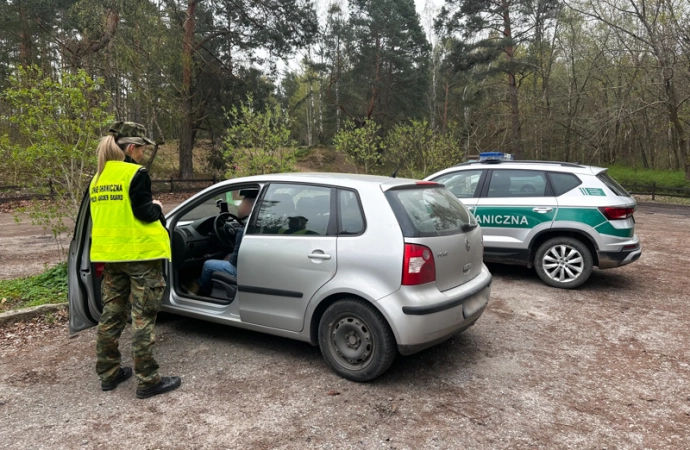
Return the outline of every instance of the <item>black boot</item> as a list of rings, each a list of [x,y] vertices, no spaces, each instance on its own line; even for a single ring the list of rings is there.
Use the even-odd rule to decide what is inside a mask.
[[[156,385],[146,389],[136,391],[137,398],[142,399],[148,398],[156,395],[165,393],[177,389],[181,385],[181,381],[180,377],[172,376],[174,377],[162,377],[160,382]]]
[[[109,391],[114,389],[121,383],[125,381],[131,377],[133,373],[132,368],[128,367],[120,367],[118,374],[114,380],[110,382],[102,382],[101,387],[103,391]]]

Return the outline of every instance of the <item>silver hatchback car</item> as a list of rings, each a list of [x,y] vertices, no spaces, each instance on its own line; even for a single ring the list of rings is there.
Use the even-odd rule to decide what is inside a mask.
[[[167,285],[161,310],[168,312],[318,344],[328,365],[338,374],[353,381],[370,381],[387,370],[398,353],[409,355],[439,343],[475,324],[489,301],[491,276],[482,261],[483,247],[481,229],[460,201],[443,186],[433,182],[359,175],[331,174],[276,174],[234,179],[211,186],[179,205],[166,216],[172,244],[172,260],[166,267]],[[84,197],[69,250],[69,271],[70,333],[96,325],[101,313],[100,284],[95,265],[89,260],[90,222],[88,196]],[[234,249],[234,234],[244,227],[235,277],[223,272],[212,273],[213,289],[202,296],[184,288],[199,276],[205,260],[223,258]],[[258,197],[246,220],[237,216],[237,207],[248,190]]]

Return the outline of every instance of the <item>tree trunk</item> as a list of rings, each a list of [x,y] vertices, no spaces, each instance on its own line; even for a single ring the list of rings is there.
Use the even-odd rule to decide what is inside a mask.
[[[515,68],[508,66],[508,93],[510,98],[511,118],[511,142],[512,152],[515,159],[520,159],[523,157],[522,144],[518,91],[514,69]],[[509,10],[510,4],[509,0],[502,0],[504,35],[510,42],[504,48],[508,60],[511,64],[514,60],[514,47],[512,43],[512,34],[510,14]]]
[[[199,0],[189,0],[184,27],[182,64],[182,120],[180,128],[180,138],[178,147],[179,165],[179,175],[181,179],[193,179],[193,151],[195,136],[195,132],[194,127],[196,120],[193,102],[193,59],[195,24],[195,11]]]
[[[21,28],[19,32],[19,56],[20,64],[26,67],[30,66],[32,62],[32,43],[31,38],[30,23],[25,9],[20,2],[19,7],[19,14],[21,21]]]
[[[675,134],[676,152],[679,168],[684,171],[686,180],[690,180],[690,161],[688,161],[688,140],[684,126],[679,116],[677,96],[671,77],[664,75],[665,90],[668,102],[669,118],[674,128]]]

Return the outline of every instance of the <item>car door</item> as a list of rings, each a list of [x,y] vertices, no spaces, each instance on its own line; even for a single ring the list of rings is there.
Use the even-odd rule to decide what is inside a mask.
[[[97,264],[90,262],[91,228],[90,199],[87,191],[83,198],[78,212],[74,230],[68,253],[68,292],[69,314],[69,329],[71,334],[95,326],[98,322],[102,313],[101,282],[100,271],[102,271],[102,264],[97,271]],[[166,288],[163,296],[164,300],[168,298],[170,287],[166,284]],[[167,266],[164,275],[167,279],[168,270]]]
[[[465,169],[443,174],[431,180],[445,185],[448,190],[453,194],[464,204],[466,208],[472,212],[475,210],[484,180],[486,171],[482,169]]]
[[[273,183],[265,189],[243,239],[238,258],[238,284],[240,317],[242,321],[269,327],[300,332],[304,326],[304,317],[307,306],[314,293],[335,275],[337,262],[336,251],[336,237],[335,206],[335,188],[306,184],[284,183]]]
[[[78,213],[72,238],[69,246],[68,259],[68,291],[69,313],[69,329],[71,334],[88,328],[97,324],[101,314],[100,280],[95,275],[95,266],[91,264],[89,256],[90,250],[90,236],[91,222],[88,192],[82,200]]]
[[[557,210],[557,201],[551,190],[544,171],[520,169],[493,169],[488,174],[474,213],[477,220],[481,225],[484,233],[485,260],[525,263],[529,258],[529,245],[532,237],[542,230],[551,227]]]

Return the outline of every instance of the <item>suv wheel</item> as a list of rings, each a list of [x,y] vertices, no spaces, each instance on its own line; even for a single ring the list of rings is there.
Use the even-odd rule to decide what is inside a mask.
[[[567,237],[557,237],[548,240],[541,245],[536,252],[534,264],[538,275],[546,284],[559,288],[570,289],[578,287],[590,277],[593,267],[593,261],[591,253],[585,244],[576,239]]]
[[[396,342],[391,330],[384,318],[373,307],[363,300],[354,298],[347,298],[336,302],[327,308],[320,320],[318,333],[320,349],[327,363],[337,374],[352,381],[363,382],[373,380],[385,372],[391,365],[397,354]]]

